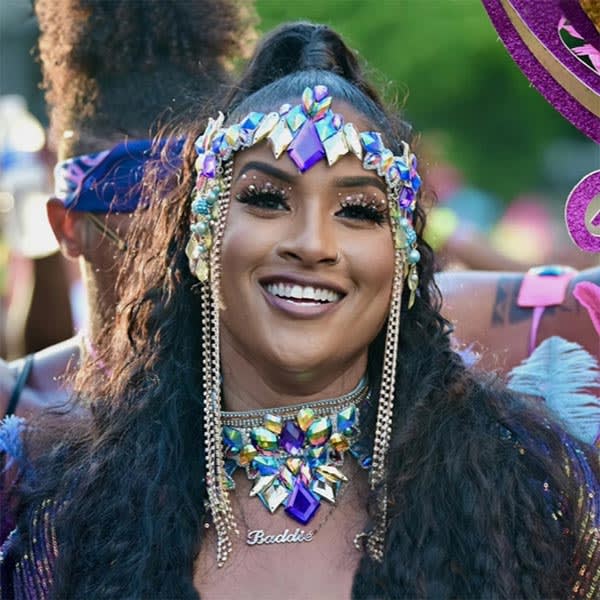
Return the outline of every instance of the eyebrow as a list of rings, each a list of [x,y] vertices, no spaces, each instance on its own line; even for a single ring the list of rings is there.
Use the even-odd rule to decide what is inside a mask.
[[[383,180],[377,177],[370,176],[366,175],[367,176],[356,176],[344,177],[336,179],[335,182],[336,187],[343,188],[349,188],[369,185],[374,186],[381,190],[382,192],[387,193],[387,187]]]
[[[252,161],[245,164],[240,171],[236,181],[247,172],[253,170],[258,170],[275,177],[286,182],[291,183],[294,181],[294,176],[287,172],[279,169],[271,164],[259,161]]]
[[[296,176],[291,174],[276,167],[269,163],[258,161],[250,161],[243,166],[236,180],[240,179],[247,172],[253,170],[258,170],[289,183],[293,183]],[[364,186],[368,185],[376,187],[384,193],[387,193],[387,186],[383,180],[373,176],[365,175],[363,176],[351,176],[338,178],[334,181],[334,185],[339,188],[351,188]]]

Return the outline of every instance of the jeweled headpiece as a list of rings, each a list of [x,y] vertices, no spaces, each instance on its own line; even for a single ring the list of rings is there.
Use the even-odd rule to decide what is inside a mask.
[[[231,453],[231,444],[224,450],[221,404],[220,349],[220,249],[229,206],[234,153],[268,140],[276,160],[286,152],[302,174],[322,159],[333,165],[344,155],[351,154],[362,161],[363,168],[376,171],[386,182],[390,224],[395,246],[395,267],[385,343],[382,381],[379,395],[369,478],[370,487],[378,492],[378,517],[370,531],[357,537],[366,540],[366,549],[375,560],[382,561],[387,517],[386,462],[391,436],[402,295],[405,278],[411,292],[408,307],[412,306],[419,281],[416,266],[420,258],[416,235],[412,223],[421,180],[417,172],[417,160],[406,142],[402,142],[402,155],[396,155],[386,147],[380,132],[358,132],[353,123],[345,123],[343,116],[332,111],[332,99],[326,86],[318,85],[304,90],[301,103],[295,106],[284,104],[276,113],[251,112],[239,122],[224,127],[225,116],[221,113],[216,119],[210,119],[205,131],[195,142],[197,178],[193,193],[191,209],[191,236],[186,248],[191,270],[201,283],[204,408],[204,436],[208,506],[217,534],[217,564],[223,566],[232,547],[229,533],[237,528],[228,494],[226,457]],[[285,489],[270,479],[261,483],[260,493],[274,492],[264,498],[270,509],[282,502],[294,513],[295,494],[284,495]],[[314,493],[304,481],[305,486],[293,486],[309,495]],[[326,458],[330,449],[318,449],[319,459]],[[284,486],[294,483],[284,477],[280,483]],[[324,445],[328,436],[322,436]],[[309,461],[315,458],[307,455]]]
[[[414,293],[418,283],[415,266],[421,257],[416,247],[417,236],[411,224],[418,192],[421,186],[421,179],[417,171],[417,159],[406,142],[402,142],[403,153],[399,157],[386,147],[379,132],[368,131],[359,133],[352,123],[345,123],[343,116],[331,110],[332,98],[323,84],[304,89],[301,103],[295,106],[284,104],[278,111],[269,113],[251,112],[239,122],[223,128],[225,117],[221,112],[216,119],[210,119],[205,132],[195,141],[197,180],[192,204],[193,222],[191,228],[192,235],[187,250],[191,269],[201,282],[209,277],[209,252],[219,211],[219,195],[223,190],[221,176],[225,165],[237,151],[249,148],[265,140],[269,141],[275,158],[280,158],[285,151],[301,173],[307,171],[320,160],[326,160],[330,166],[349,153],[355,155],[366,170],[374,170],[387,182],[390,214],[397,249],[404,253],[406,262],[411,265],[409,283]]]

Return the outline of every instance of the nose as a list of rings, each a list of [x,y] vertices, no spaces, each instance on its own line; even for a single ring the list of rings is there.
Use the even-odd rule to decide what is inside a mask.
[[[305,202],[301,210],[299,210],[289,222],[289,227],[284,233],[278,245],[278,255],[285,259],[298,262],[308,266],[315,266],[321,264],[336,264],[339,259],[339,249],[333,220],[330,215],[326,214],[318,202]]]

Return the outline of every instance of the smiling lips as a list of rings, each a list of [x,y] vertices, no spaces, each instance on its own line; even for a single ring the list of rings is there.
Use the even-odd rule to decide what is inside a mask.
[[[311,285],[302,285],[298,283],[292,283],[285,281],[273,281],[263,284],[267,299],[272,306],[293,316],[304,318],[317,317],[327,313],[336,306],[345,295],[330,288]]]
[[[341,299],[341,294],[333,290],[318,287],[308,286],[302,286],[297,284],[279,283],[270,283],[265,286],[267,291],[272,295],[289,300],[300,301],[309,301],[309,303],[325,303],[336,302]]]

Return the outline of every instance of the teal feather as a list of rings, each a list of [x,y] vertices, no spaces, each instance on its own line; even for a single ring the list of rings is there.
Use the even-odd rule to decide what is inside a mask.
[[[554,336],[543,341],[530,356],[508,374],[508,386],[511,390],[529,395],[542,397],[550,408],[561,420],[571,435],[593,445],[600,433],[600,399],[591,391],[600,389],[600,368],[596,359],[578,344]]]

